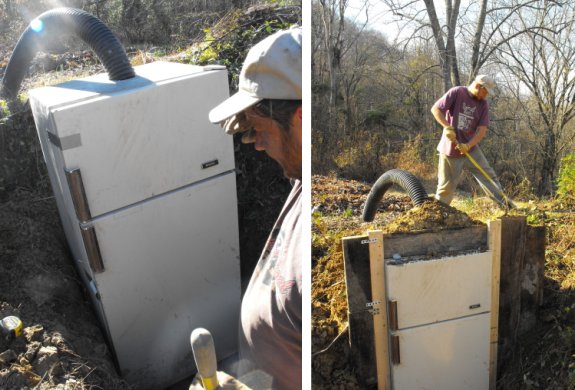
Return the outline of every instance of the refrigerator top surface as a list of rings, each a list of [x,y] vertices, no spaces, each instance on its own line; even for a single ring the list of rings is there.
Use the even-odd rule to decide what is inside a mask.
[[[130,79],[115,81],[110,80],[107,72],[50,86],[43,87],[30,90],[29,94],[32,99],[42,101],[44,105],[52,109],[65,105],[72,104],[92,99],[120,94],[175,80],[184,77],[192,77],[200,75],[206,72],[221,72],[226,73],[225,69],[212,70],[212,68],[192,65],[159,61],[135,67],[136,76]]]

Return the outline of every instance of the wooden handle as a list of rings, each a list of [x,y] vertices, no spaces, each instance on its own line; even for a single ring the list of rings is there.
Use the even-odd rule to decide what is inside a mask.
[[[219,387],[217,376],[217,363],[214,344],[212,336],[210,332],[203,328],[196,328],[191,334],[190,341],[196,365],[201,378],[205,390],[213,390]]]

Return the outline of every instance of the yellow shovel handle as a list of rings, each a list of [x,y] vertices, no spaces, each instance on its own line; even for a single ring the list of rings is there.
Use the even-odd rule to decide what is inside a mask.
[[[480,166],[475,160],[469,153],[464,153],[464,154],[469,160],[483,175],[499,192],[502,197],[503,197],[507,204],[510,203],[508,199],[501,189],[496,184],[491,178]]]

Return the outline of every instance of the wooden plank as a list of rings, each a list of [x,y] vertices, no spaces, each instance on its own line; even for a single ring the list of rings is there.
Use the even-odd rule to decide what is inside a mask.
[[[371,282],[369,253],[368,237],[364,236],[346,237],[342,241],[344,260],[344,266],[347,295],[350,351],[351,359],[354,363],[361,389],[373,386],[377,383],[377,376],[375,364],[375,351],[373,335],[373,320],[372,315],[368,310],[367,303],[372,301],[371,294]]]
[[[501,220],[496,221],[489,221],[488,230],[489,228],[489,246],[492,252],[492,282],[491,289],[490,334],[489,379],[489,390],[496,390],[497,370],[498,338],[499,304],[500,272],[501,256]]]
[[[527,226],[526,233],[524,257],[522,264],[520,291],[521,301],[521,310],[518,328],[518,335],[522,335],[532,329],[536,324],[539,311],[539,307],[542,303],[543,295],[544,268],[545,262],[545,247],[546,231],[544,226]]]
[[[373,316],[374,336],[378,390],[390,390],[389,346],[387,316],[387,300],[385,290],[384,240],[383,231],[368,231],[369,243],[370,265],[371,280],[372,300],[374,312]]]
[[[386,258],[391,258],[395,253],[399,254],[403,257],[416,256],[422,256],[443,257],[444,255],[459,254],[462,252],[474,250],[483,251],[487,250],[487,227],[483,225],[460,229],[439,231],[440,232],[423,232],[416,234],[385,234],[384,251]]]
[[[501,372],[505,363],[509,361],[516,343],[521,310],[521,277],[525,248],[525,233],[527,226],[525,217],[501,217],[501,251],[500,282],[500,300],[499,321],[498,325],[499,333],[498,366],[497,372]]]

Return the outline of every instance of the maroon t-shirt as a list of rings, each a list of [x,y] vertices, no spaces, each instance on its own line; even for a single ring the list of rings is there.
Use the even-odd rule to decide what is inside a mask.
[[[435,104],[441,111],[445,113],[445,118],[456,130],[457,138],[460,143],[468,143],[474,136],[479,126],[487,126],[489,123],[489,107],[486,100],[478,100],[472,97],[465,86],[460,86],[449,89]],[[455,144],[449,141],[443,134],[437,148],[438,151],[449,156],[459,157],[463,155],[455,148]]]
[[[302,308],[302,291],[301,287],[302,277],[302,237],[301,214],[302,206],[301,199],[302,189],[300,181],[296,181],[276,222],[256,267],[242,301],[241,317],[242,335],[256,366],[271,375],[273,379],[272,389],[301,389],[302,385]]]

